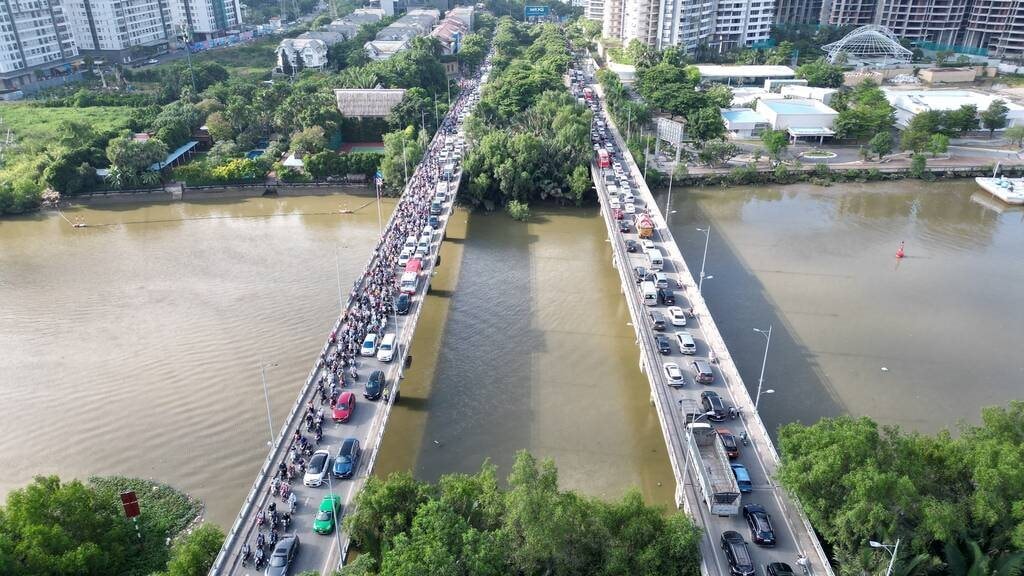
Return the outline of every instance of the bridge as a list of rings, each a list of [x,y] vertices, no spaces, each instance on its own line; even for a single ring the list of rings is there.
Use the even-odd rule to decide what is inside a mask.
[[[639,241],[636,228],[620,232],[604,177],[605,170],[592,163],[591,170],[613,254],[612,264],[619,276],[640,351],[640,368],[647,376],[676,481],[675,501],[705,531],[701,546],[702,574],[729,576],[730,568],[718,541],[724,531],[733,530],[744,536],[755,564],[763,575],[765,565],[772,562],[786,562],[799,574],[798,558],[803,555],[808,576],[834,576],[833,570],[809,522],[795,501],[776,481],[779,457],[695,281],[649,188],[606,108],[601,87],[587,74],[585,80],[602,105],[594,117],[605,121],[616,161],[621,159],[622,169],[635,193],[637,213],[647,209],[654,223],[651,240],[664,256],[663,272],[684,289],[675,304],[685,310],[692,307],[694,317],[687,320],[685,330],[691,334],[696,344],[695,355],[683,355],[671,335],[678,329],[666,319],[666,335],[670,336],[670,353],[664,356],[658,349],[649,310],[665,311],[665,307],[644,305],[633,268],[649,264],[643,252],[629,253],[626,247],[626,239]],[[729,429],[735,436],[745,431],[749,438],[749,446],[739,446],[739,457],[731,461],[745,465],[753,484],[751,493],[741,494],[741,504],[761,504],[770,515],[777,541],[774,547],[760,547],[750,542],[750,532],[742,513],[732,516],[713,515],[702,497],[702,487],[693,463],[687,465],[687,419],[704,416],[702,407],[693,415],[693,407],[700,406],[701,392],[716,391],[724,402],[738,410],[738,416],[716,425]],[[706,385],[694,381],[687,367],[695,360],[705,360],[714,373],[714,384]],[[670,387],[663,363],[674,362],[683,370],[687,383],[681,387]],[[593,60],[589,60],[589,73],[597,69]]]
[[[477,102],[480,86],[487,81],[489,55],[478,78],[466,80],[458,97],[409,180],[367,264],[348,295],[343,314],[336,321],[271,448],[210,571],[210,576],[262,574],[241,552],[246,544],[253,550],[258,536],[270,537],[270,522],[258,522],[273,502],[281,514],[291,506],[275,487],[289,474],[289,464],[296,471],[288,483],[297,500],[289,528],[278,525],[279,537],[298,536],[300,546],[289,573],[311,570],[327,573],[343,564],[350,542],[349,536],[337,528],[326,535],[313,534],[312,527],[322,499],[339,495],[342,506],[334,521],[336,527],[351,509],[356,495],[371,475],[393,404],[399,399],[403,372],[411,358],[407,355],[435,266],[441,264],[438,254],[462,176],[460,161],[463,118]],[[410,281],[417,286],[406,311],[396,310],[400,276],[405,276],[399,256],[408,235],[420,237],[431,213],[438,218],[425,246],[422,267]],[[383,362],[372,356],[359,357],[361,344],[366,333],[395,334],[395,348],[391,362]],[[346,439],[357,439],[361,448],[350,480],[335,477],[330,466]],[[328,471],[320,486],[306,486],[298,462],[310,463],[312,450],[328,451]],[[335,422],[332,417],[332,383],[339,396],[350,390],[356,403],[347,422]],[[363,396],[372,372],[383,371],[384,385],[379,398],[371,400]],[[316,413],[323,412],[320,443],[315,443]],[[354,349],[355,379],[346,367]],[[448,189],[443,201],[435,196],[441,187]],[[303,454],[300,436],[312,446]]]

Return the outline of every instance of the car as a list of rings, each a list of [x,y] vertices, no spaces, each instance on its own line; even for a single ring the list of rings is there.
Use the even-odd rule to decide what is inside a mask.
[[[613,210],[617,210],[621,209],[621,205],[617,199],[617,198],[613,196],[609,198],[609,205]]]
[[[406,247],[405,246],[402,250],[398,259],[398,265],[404,267],[412,257],[414,253],[413,249]]]
[[[653,241],[649,239],[642,239],[641,243],[643,250],[651,250],[655,248],[655,245]]]
[[[677,387],[685,386],[685,377],[678,364],[670,362],[663,365],[666,376],[667,377],[669,386],[679,386]]]
[[[634,214],[636,213],[636,209],[635,204],[631,203],[625,203],[625,210],[626,214]]]
[[[287,576],[292,564],[297,556],[300,544],[299,539],[297,535],[291,535],[281,538],[278,542],[270,556],[265,574],[268,576]]]
[[[655,277],[654,281],[657,288],[667,288],[671,285],[668,277],[666,273],[660,271],[655,273]]]
[[[736,437],[727,428],[716,428],[716,430],[727,455],[731,460],[739,457],[739,446]]]
[[[355,395],[350,391],[345,390],[341,393],[338,398],[332,411],[332,419],[336,422],[346,422],[350,419],[355,407]]]
[[[770,516],[764,507],[758,504],[747,504],[742,507],[744,517],[746,520],[751,533],[751,538],[754,543],[763,546],[774,546],[776,542],[774,531],[771,522]]]
[[[656,311],[651,311],[648,313],[652,326],[652,328],[657,331],[663,331],[666,326],[665,318],[660,312]]]
[[[159,62],[159,60],[155,58],[151,58],[151,59],[146,60],[146,64],[152,65],[160,63]]]
[[[706,361],[700,360],[691,361],[690,367],[693,372],[695,381],[704,384],[712,384],[714,381],[714,374],[710,366]]]
[[[620,220],[618,224],[618,228],[621,233],[627,233],[631,232],[631,226],[629,222],[625,220]]]
[[[621,220],[625,217],[621,209],[615,208],[612,213],[615,220]]]
[[[730,567],[730,572],[732,576],[755,576],[755,569],[752,558],[746,543],[741,535],[737,532],[730,530],[722,533],[721,538],[721,547],[724,552]]]
[[[323,483],[329,469],[330,455],[326,450],[317,450],[310,458],[303,480],[304,485],[312,487],[318,487]]]
[[[368,333],[365,338],[362,344],[360,354],[363,356],[373,356],[376,354],[377,342],[377,335],[374,333]]]
[[[667,313],[673,326],[686,326],[686,315],[682,308],[677,306],[672,306],[667,309]]]
[[[680,331],[675,334],[676,339],[680,349],[680,352],[685,355],[694,355],[696,352],[696,344],[691,334],[686,331]]]
[[[673,291],[669,288],[658,288],[657,291],[658,296],[658,300],[662,303],[666,305],[675,305],[675,295]]]
[[[669,339],[663,335],[655,335],[655,339],[659,352],[663,355],[667,355],[671,353],[671,349]]]
[[[435,229],[439,228],[440,220],[437,215],[430,215],[428,218],[428,224]]]
[[[752,493],[752,482],[748,470],[742,464],[736,463],[732,463],[730,466],[737,482],[738,487],[741,493]]]
[[[381,397],[385,383],[384,371],[380,370],[375,370],[371,375],[365,386],[363,395],[367,400],[376,401]]]
[[[766,565],[766,572],[767,576],[796,576],[792,569],[788,564],[781,562],[773,562]]]
[[[639,248],[639,244],[634,240],[628,238],[625,242],[626,251],[632,253],[637,252]]]
[[[396,300],[395,305],[395,310],[398,315],[405,315],[409,313],[411,306],[411,295],[402,292]]]
[[[624,169],[623,168],[622,164],[619,162],[614,162],[613,165],[613,169],[620,170]]]
[[[708,418],[713,421],[724,421],[727,413],[724,402],[716,392],[712,391],[703,391],[701,395],[702,408],[705,413],[711,412],[712,413]]]
[[[361,453],[358,439],[350,437],[343,440],[337,456],[334,461],[333,472],[335,477],[343,479],[351,478],[358,467],[359,458]]]
[[[635,266],[634,269],[636,283],[639,284],[646,278],[648,271],[644,266]]]
[[[340,519],[342,504],[342,497],[339,495],[328,495],[323,498],[320,504],[318,511],[314,517],[313,526],[313,531],[318,534],[328,534],[332,533],[338,520]]]

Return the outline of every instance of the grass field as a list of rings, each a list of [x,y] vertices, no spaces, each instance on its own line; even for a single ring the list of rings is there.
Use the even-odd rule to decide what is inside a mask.
[[[41,150],[51,144],[55,138],[57,128],[62,120],[75,120],[88,124],[100,132],[110,129],[119,129],[127,126],[130,108],[124,107],[54,108],[46,108],[23,103],[0,104],[0,138],[6,137],[7,128],[11,129],[15,141],[21,151],[31,152]]]
[[[225,67],[233,74],[240,74],[244,75],[268,73],[276,64],[276,48],[280,41],[279,37],[271,36],[242,45],[206,51],[195,55],[194,60],[199,61],[208,61],[217,63]]]

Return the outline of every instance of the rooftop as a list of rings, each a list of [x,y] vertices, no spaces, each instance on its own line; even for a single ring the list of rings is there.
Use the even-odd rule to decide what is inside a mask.
[[[965,105],[974,105],[980,110],[985,110],[997,99],[1002,99],[1010,111],[1023,111],[1024,107],[994,94],[971,90],[900,90],[882,89],[888,100],[893,106],[917,113],[929,110],[955,110]]]
[[[721,110],[721,115],[727,124],[735,125],[736,124],[751,124],[766,123],[767,121],[764,117],[751,108],[729,108]]]
[[[790,67],[778,65],[705,65],[699,64],[695,66],[703,78],[791,78],[795,76],[794,70]]]
[[[334,91],[339,111],[346,117],[387,117],[396,104],[400,103],[405,93],[405,89],[335,89]]]
[[[790,98],[786,99],[778,99],[762,100],[758,102],[758,107],[764,106],[777,114],[801,115],[813,114],[838,115],[837,112],[828,106],[817,100],[802,98]]]

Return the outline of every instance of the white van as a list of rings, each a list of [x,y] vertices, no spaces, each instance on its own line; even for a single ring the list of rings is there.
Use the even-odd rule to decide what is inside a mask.
[[[656,306],[658,302],[657,290],[654,283],[650,281],[645,281],[640,284],[640,292],[645,305],[650,306]]]
[[[664,263],[661,251],[657,248],[650,248],[645,251],[648,262],[648,269],[651,271],[660,272],[663,268]]]
[[[406,272],[402,274],[400,281],[400,293],[412,295],[416,293],[418,281],[418,274],[415,272]]]
[[[387,333],[382,339],[377,352],[376,355],[377,360],[384,362],[390,362],[393,358],[395,347],[396,335],[393,333]]]
[[[431,240],[431,236],[425,234],[420,237],[415,250],[424,254],[428,254]]]
[[[404,243],[404,247],[409,248],[415,250],[417,243],[417,236],[411,235],[407,237]]]
[[[696,353],[696,344],[691,334],[686,331],[679,331],[675,336],[682,354],[688,355],[692,355]]]
[[[374,333],[368,333],[362,344],[360,354],[363,356],[375,356],[377,345],[377,335]]]

